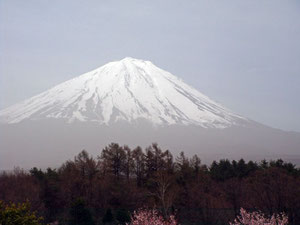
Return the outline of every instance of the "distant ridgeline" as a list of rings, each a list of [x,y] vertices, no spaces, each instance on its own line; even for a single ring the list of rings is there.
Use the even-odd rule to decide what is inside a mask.
[[[281,160],[269,161],[263,160],[259,163],[251,161],[246,162],[242,159],[235,161],[223,160],[215,161],[209,166],[202,164],[199,156],[188,157],[182,152],[176,158],[168,151],[161,150],[156,143],[144,149],[138,147],[131,149],[127,146],[123,146],[113,143],[102,150],[101,154],[96,158],[92,157],[84,150],[72,160],[67,161],[57,169],[42,170],[34,167],[28,173],[18,169],[12,173],[1,173],[0,178],[0,200],[7,202],[24,202],[28,200],[37,217],[43,216],[45,223],[76,224],[124,224],[130,221],[130,216],[133,211],[142,207],[147,208],[155,208],[166,217],[174,213],[179,224],[227,224],[235,218],[241,208],[260,210],[267,215],[284,212],[289,217],[289,224],[300,224],[300,170],[292,164]]]

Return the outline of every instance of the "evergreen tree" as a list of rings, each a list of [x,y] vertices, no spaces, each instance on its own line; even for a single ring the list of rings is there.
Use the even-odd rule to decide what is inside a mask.
[[[200,158],[196,155],[194,155],[191,160],[190,163],[195,173],[195,175],[198,175],[199,172],[201,167],[201,162]]]
[[[86,206],[84,201],[81,199],[77,199],[72,205],[70,211],[70,218],[69,225],[94,225],[95,223],[92,217],[92,215],[90,211]]]
[[[102,152],[100,157],[99,158],[102,165],[106,171],[112,173],[115,177],[119,179],[122,172],[124,171],[124,167],[126,158],[126,154],[123,148],[119,146],[119,145],[115,143],[111,143],[108,147],[105,147]]]
[[[123,148],[125,153],[124,168],[125,175],[127,180],[128,183],[129,181],[130,176],[133,172],[134,166],[133,153],[129,147],[128,146],[124,146]]]
[[[124,225],[130,222],[131,221],[130,214],[127,210],[123,209],[118,209],[116,212],[116,218],[118,222],[118,224]]]
[[[102,220],[103,224],[113,224],[115,221],[115,219],[112,213],[112,211],[109,207],[109,210],[108,208]]]
[[[134,172],[136,177],[137,185],[140,186],[142,185],[142,183],[145,171],[145,156],[143,152],[141,147],[138,146],[138,147],[133,150],[132,154],[133,160],[133,164]]]
[[[244,160],[245,159],[240,159],[237,164],[236,167],[236,176],[240,178],[247,176],[248,172],[247,170],[247,166]]]

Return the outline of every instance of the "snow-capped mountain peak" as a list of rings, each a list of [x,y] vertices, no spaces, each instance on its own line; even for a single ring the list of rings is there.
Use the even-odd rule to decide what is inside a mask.
[[[7,123],[17,123],[26,120],[40,120],[52,118],[62,119],[68,122],[79,121],[83,121],[95,122],[108,125],[120,121],[135,122],[141,120],[145,120],[155,125],[170,125],[174,124],[191,125],[198,125],[204,127],[209,127],[222,128],[234,125],[245,119],[231,112],[213,101],[172,74],[157,67],[149,61],[140,60],[128,57],[119,61],[111,62],[101,67],[70,80],[56,86],[40,94],[22,102],[0,111],[0,121]]]

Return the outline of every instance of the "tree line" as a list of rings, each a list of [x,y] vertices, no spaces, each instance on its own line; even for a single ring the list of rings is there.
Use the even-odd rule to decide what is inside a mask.
[[[237,216],[241,207],[250,210],[259,210],[267,215],[284,212],[288,216],[290,224],[300,224],[300,170],[293,165],[280,159],[275,161],[246,162],[242,159],[237,161],[225,159],[219,161],[215,161],[209,166],[202,164],[199,156],[188,157],[182,152],[175,158],[169,150],[164,151],[156,143],[144,149],[137,147],[132,149],[127,146],[121,146],[116,143],[112,143],[101,151],[100,155],[95,158],[83,151],[56,169],[50,168],[43,170],[34,167],[28,172],[18,169],[11,173],[1,173],[0,178],[0,199],[5,203],[22,203],[28,201],[38,217],[43,217],[43,223],[47,224],[51,223],[71,225],[87,224],[127,224],[130,220],[130,216],[134,210],[142,208],[156,209],[160,211],[164,217],[175,215],[179,224],[227,224]]]

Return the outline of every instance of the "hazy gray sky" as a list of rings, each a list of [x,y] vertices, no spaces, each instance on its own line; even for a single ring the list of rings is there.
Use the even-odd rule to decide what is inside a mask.
[[[80,0],[0,0],[0,109],[4,108],[41,92],[55,85],[114,60],[118,60],[128,56],[152,61],[156,65],[171,72],[213,99],[234,111],[242,115],[270,126],[287,130],[300,131],[300,0],[293,0],[252,0],[244,1],[236,0],[220,1],[208,0],[204,1],[196,0],[153,0],[149,1],[135,0]]]

